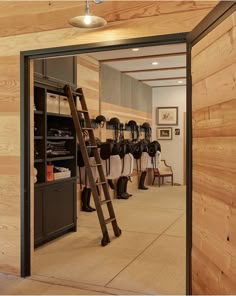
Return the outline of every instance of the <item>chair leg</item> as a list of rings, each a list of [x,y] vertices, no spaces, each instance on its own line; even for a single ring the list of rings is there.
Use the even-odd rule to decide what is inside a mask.
[[[172,187],[173,185],[173,174],[171,177]]]
[[[155,177],[155,175],[153,178],[152,185],[154,185]]]
[[[160,188],[160,176],[158,176],[158,184]]]

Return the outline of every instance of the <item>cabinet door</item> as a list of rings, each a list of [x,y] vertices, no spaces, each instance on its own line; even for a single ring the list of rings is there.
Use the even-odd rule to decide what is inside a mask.
[[[43,190],[41,189],[36,189],[35,187],[34,198],[34,237],[35,245],[39,242],[43,240]]]
[[[76,86],[76,57],[65,57],[63,58],[57,58],[49,59],[45,60],[46,70],[46,75],[48,79],[53,81],[58,82],[68,83],[73,86]]]
[[[44,228],[46,237],[50,237],[50,236],[67,228],[72,227],[75,222],[76,204],[75,199],[76,201],[75,182],[63,182],[56,185],[49,186],[45,188],[44,205]]]
[[[34,73],[35,75],[40,77],[44,77],[44,60],[35,60],[34,63]]]

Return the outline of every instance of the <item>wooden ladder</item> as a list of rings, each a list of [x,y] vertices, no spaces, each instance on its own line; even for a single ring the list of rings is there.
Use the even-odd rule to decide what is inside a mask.
[[[118,226],[109,192],[107,183],[101,162],[101,161],[93,130],[90,119],[89,114],[86,103],[82,88],[78,88],[76,92],[72,91],[70,85],[65,85],[64,89],[65,93],[68,98],[69,103],[74,124],[80,147],[82,156],[85,164],[86,171],[91,189],[100,225],[102,231],[103,237],[101,241],[101,245],[104,246],[108,244],[110,240],[107,228],[107,224],[111,222],[115,236],[118,237],[121,235],[121,231]],[[93,152],[96,164],[91,165],[89,161],[89,157],[87,152],[87,148],[91,148]],[[91,167],[93,167],[96,166],[98,171],[99,177],[99,182],[96,182],[93,177]],[[85,141],[83,135],[83,131],[86,131],[87,129],[91,145],[92,146],[86,146]],[[85,121],[85,127],[81,127],[77,112],[83,113]],[[74,100],[74,96],[79,97],[82,110],[77,110],[75,104]],[[100,199],[97,188],[98,185],[101,185],[104,193],[104,199],[102,200]],[[109,218],[105,219],[102,207],[102,205],[107,205],[108,210],[109,214]]]

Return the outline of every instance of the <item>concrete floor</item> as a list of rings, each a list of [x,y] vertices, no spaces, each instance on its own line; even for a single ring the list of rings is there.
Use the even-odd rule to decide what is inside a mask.
[[[79,212],[78,221],[78,232],[69,234],[37,249],[33,259],[33,276],[29,279],[23,279],[10,276],[0,275],[0,294],[67,294],[82,295],[91,294],[95,295],[102,294],[117,294],[121,295],[136,294],[185,294],[185,247],[186,239],[185,230],[186,226],[185,219],[185,187],[179,186],[165,186],[157,187],[151,185],[147,191],[138,190],[129,200],[114,200],[113,204],[119,225],[122,230],[122,234],[119,238],[115,238],[110,227],[109,228],[111,243],[105,247],[100,246],[101,235],[96,212],[90,213]]]

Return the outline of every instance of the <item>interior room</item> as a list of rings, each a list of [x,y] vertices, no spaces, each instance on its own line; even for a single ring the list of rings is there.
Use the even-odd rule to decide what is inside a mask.
[[[184,118],[186,110],[186,43],[134,48],[77,55],[73,57],[40,60],[34,61],[34,167],[37,171],[34,189],[34,235],[35,248],[32,260],[32,278],[52,283],[59,281],[69,286],[82,289],[84,294],[94,293],[141,294],[184,294],[186,273],[186,218],[185,162],[185,135]],[[57,89],[52,87],[63,85],[63,81],[72,85],[75,89],[82,88],[92,124],[94,128],[94,135],[104,142],[108,139],[115,139],[116,131],[110,123],[114,117],[120,120],[117,139],[119,143],[127,139],[137,142],[145,138],[146,133],[142,126],[144,122],[150,124],[150,142],[157,141],[161,147],[160,161],[170,166],[172,177],[158,167],[165,177],[154,176],[155,165],[149,164],[143,184],[148,190],[140,190],[141,172],[133,168],[125,192],[132,196],[121,198],[119,190],[120,186],[119,177],[112,180],[116,188],[109,190],[118,224],[123,233],[115,239],[109,224],[108,229],[112,242],[103,248],[100,246],[101,232],[98,218],[96,212],[86,212],[84,205],[84,184],[79,184],[80,172],[76,168],[76,159],[71,157],[74,153],[75,139],[73,134],[65,137],[53,134],[71,126],[72,119],[70,109],[65,109],[64,97],[58,102]],[[59,144],[64,141],[71,154],[57,157],[58,150],[53,146],[55,142]],[[165,119],[158,112],[168,112],[171,107],[176,113],[171,122],[160,122]],[[69,168],[70,178],[67,174],[61,179],[56,179],[58,174],[55,170],[59,166]],[[100,125],[95,123],[97,115],[103,115],[106,119],[106,124]],[[48,165],[54,167],[54,176],[48,179]],[[135,121],[139,130],[134,132],[128,123]],[[158,129],[172,132],[162,138]],[[77,209],[75,222],[73,209],[75,205],[74,198],[76,195]],[[59,193],[63,189],[65,193],[64,200],[59,200]],[[45,150],[44,135],[46,131],[47,139],[47,153]],[[45,110],[47,110],[45,127],[42,123]],[[107,207],[102,207],[103,213],[108,218]],[[69,227],[67,220],[70,212],[72,223]],[[76,193],[69,188],[76,182]],[[96,208],[91,196],[90,207]],[[82,109],[77,97],[77,110]],[[54,156],[48,146],[52,144],[52,150],[56,150]],[[180,130],[180,134],[175,134],[176,129]],[[154,258],[150,266],[150,256]],[[76,83],[73,83],[76,70]],[[47,162],[43,159],[46,152]],[[45,88],[47,93],[45,105]],[[60,72],[60,66],[65,70]]]
[[[142,294],[236,295],[235,270],[236,247],[235,242],[235,170],[235,140],[236,114],[235,93],[236,51],[235,47],[236,1],[110,1],[106,0],[64,1],[51,0],[47,1],[0,1],[0,161],[0,295],[69,294],[78,295]]]

